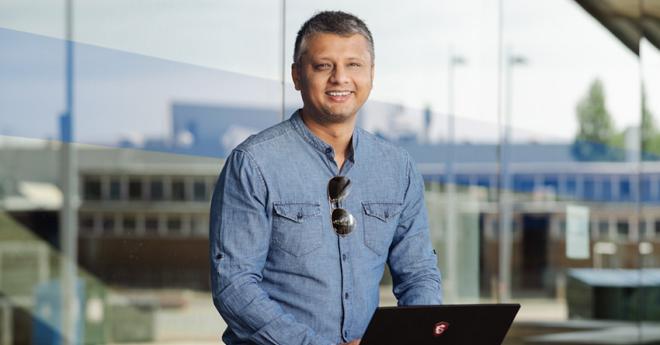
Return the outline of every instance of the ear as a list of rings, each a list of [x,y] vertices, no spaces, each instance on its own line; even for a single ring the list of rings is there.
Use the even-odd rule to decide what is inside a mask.
[[[291,68],[291,74],[294,85],[296,90],[300,91],[301,90],[300,81],[300,69],[301,69],[299,65],[295,63],[292,63]]]

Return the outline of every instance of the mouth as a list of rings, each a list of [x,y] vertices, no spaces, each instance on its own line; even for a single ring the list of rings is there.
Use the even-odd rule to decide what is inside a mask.
[[[343,90],[332,90],[330,91],[326,91],[325,93],[332,101],[341,102],[342,102],[348,99],[350,95],[354,93],[353,91]]]

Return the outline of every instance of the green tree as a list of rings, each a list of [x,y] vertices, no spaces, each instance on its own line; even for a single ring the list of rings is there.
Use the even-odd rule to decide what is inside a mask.
[[[641,147],[645,160],[658,160],[660,155],[660,135],[656,126],[654,116],[648,107],[646,101],[646,93],[644,88],[642,88],[641,109],[642,107],[641,134]]]
[[[573,153],[579,160],[611,160],[619,158],[612,146],[619,140],[612,121],[611,116],[605,105],[605,95],[602,82],[597,78],[591,84],[587,93],[579,102],[576,108],[576,112],[579,128],[573,146]]]

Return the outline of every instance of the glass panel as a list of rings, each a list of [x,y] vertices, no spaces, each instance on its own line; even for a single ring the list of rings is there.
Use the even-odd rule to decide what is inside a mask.
[[[302,103],[288,76],[294,38],[302,22],[327,3],[298,0],[250,3],[224,0],[163,3],[157,0],[60,2],[8,0],[0,3],[0,113],[0,150],[0,343],[40,342],[40,336],[75,332],[75,316],[85,316],[85,329],[77,343],[166,343],[176,341],[214,341],[225,326],[208,299],[208,204],[222,160],[244,139],[290,115]],[[656,117],[660,109],[658,7],[655,0],[627,1],[478,0],[405,2],[388,0],[377,3],[338,0],[332,6],[360,15],[370,26],[376,41],[376,76],[372,96],[360,113],[358,125],[409,150],[423,175],[432,239],[443,275],[445,303],[520,302],[523,306],[505,344],[569,342],[584,343],[575,330],[589,320],[589,340],[599,341],[616,320],[625,341],[655,341],[655,324],[638,322],[659,320],[655,277],[660,266],[660,172]],[[569,257],[566,252],[587,231],[586,257]],[[64,322],[61,329],[23,327],[22,319]],[[381,286],[382,305],[396,305],[387,275]],[[575,210],[588,210],[587,225],[568,215]],[[67,21],[67,4],[72,4],[74,19]],[[76,42],[66,42],[68,26]]]
[[[208,202],[223,159],[241,140],[282,120],[284,72],[289,63],[282,60],[283,37],[282,2],[195,1],[163,3],[158,1],[11,1],[0,2],[0,158],[0,344],[63,342],[57,335],[67,334],[71,343],[86,344],[189,341],[215,341],[224,324],[208,302]],[[190,226],[195,235],[171,241],[167,233],[187,234]],[[81,339],[73,333],[82,328]],[[174,209],[172,200],[182,202]]]
[[[660,300],[658,292],[660,288],[660,228],[660,185],[658,181],[660,177],[660,166],[658,162],[660,155],[660,132],[659,128],[660,104],[660,85],[658,77],[660,70],[660,17],[660,4],[656,1],[642,0],[641,4],[642,14],[640,25],[643,35],[640,46],[640,55],[642,80],[641,107],[641,140],[642,162],[640,170],[644,172],[641,185],[642,197],[641,212],[647,221],[646,236],[641,237],[638,246],[639,265],[642,272],[640,278],[642,287],[635,291],[635,296],[641,308],[639,318],[641,322],[640,342],[650,343],[658,339],[654,333],[660,320]]]
[[[637,298],[640,288],[635,277],[641,276],[637,262],[640,217],[638,200],[642,197],[639,164],[640,125],[639,108],[640,101],[638,43],[634,31],[624,35],[622,27],[637,27],[638,2],[568,1],[541,1],[503,0],[502,94],[504,126],[503,150],[509,150],[511,161],[501,160],[503,174],[512,172],[514,195],[507,213],[500,199],[500,216],[519,221],[517,230],[506,221],[503,233],[510,231],[510,278],[500,272],[500,283],[506,286],[502,299],[521,303],[522,308],[504,344],[541,343],[604,343],[610,341],[611,322],[616,319],[625,331],[619,333],[623,342],[636,343],[639,339]],[[588,319],[591,327],[588,333],[574,329]],[[500,265],[507,262],[506,256],[500,256]]]

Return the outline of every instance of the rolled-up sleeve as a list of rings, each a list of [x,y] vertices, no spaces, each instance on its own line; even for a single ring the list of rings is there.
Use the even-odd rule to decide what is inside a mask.
[[[267,293],[260,285],[262,278],[262,271],[267,257],[271,233],[270,218],[267,211],[267,203],[268,191],[262,174],[248,151],[234,150],[225,163],[214,192],[211,205],[210,234],[211,285],[214,305],[233,333],[244,342],[260,344],[299,344],[328,345],[334,343],[319,336],[310,327],[295,320],[291,314],[285,312],[277,302],[271,299]]]
[[[399,223],[389,253],[388,262],[393,280],[393,292],[398,301],[398,305],[433,305],[442,303],[441,280],[437,264],[437,257],[430,240],[427,212],[424,201],[424,183],[411,158],[406,154],[407,162],[406,185],[403,208],[399,219]]]

